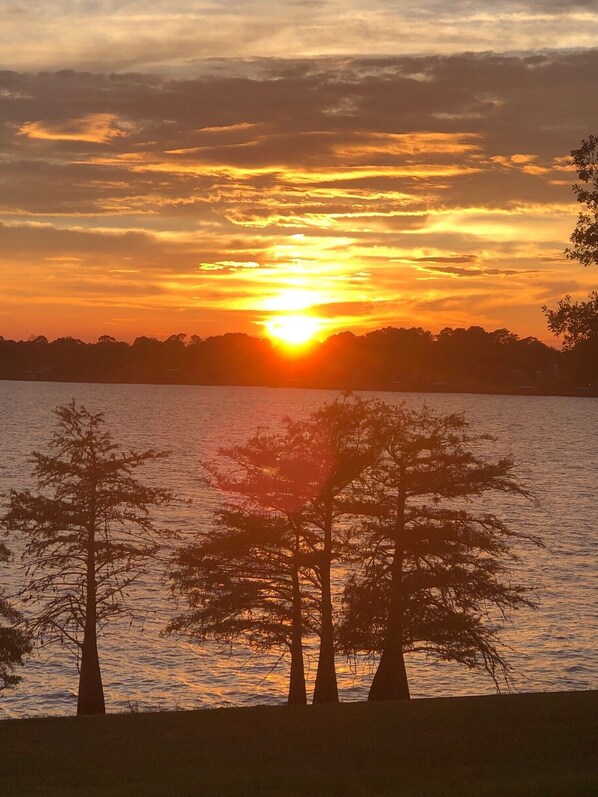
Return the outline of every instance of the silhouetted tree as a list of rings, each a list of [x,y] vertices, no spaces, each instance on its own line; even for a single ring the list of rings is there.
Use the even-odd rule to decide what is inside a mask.
[[[401,328],[387,327],[367,333],[364,337],[364,346],[367,351],[364,367],[372,383],[386,386],[393,383],[411,381],[430,374],[433,335],[420,328]]]
[[[526,588],[511,583],[508,565],[515,557],[509,544],[516,538],[532,539],[507,527],[497,516],[478,503],[472,510],[466,502],[494,492],[527,495],[514,475],[511,459],[488,460],[477,452],[482,437],[470,435],[465,419],[457,415],[437,415],[428,409],[410,410],[404,404],[397,406],[379,405],[373,420],[380,447],[375,463],[365,471],[355,491],[356,510],[361,516],[358,547],[353,549],[353,558],[360,564],[349,580],[344,593],[344,612],[339,634],[341,647],[347,654],[362,652],[382,654],[369,692],[369,700],[410,698],[404,655],[406,651],[421,650],[441,660],[454,660],[472,667],[484,667],[496,681],[498,672],[508,676],[508,666],[499,650],[500,618],[517,608],[532,605]]]
[[[291,652],[291,665],[288,704],[305,704],[306,694],[302,637],[309,624],[310,606],[313,602],[306,593],[311,552],[310,530],[305,518],[305,509],[309,500],[312,474],[305,461],[303,449],[297,449],[287,435],[269,434],[259,431],[244,444],[220,449],[221,461],[207,465],[211,485],[227,496],[227,503],[216,510],[214,527],[198,531],[198,540],[176,553],[176,568],[171,574],[174,592],[184,596],[190,608],[170,622],[167,631],[171,633],[186,633],[192,637],[233,643],[240,640],[257,650]]]
[[[31,646],[28,635],[20,628],[14,626],[22,620],[20,613],[10,604],[0,589],[0,690],[15,686],[21,679],[14,671],[17,666],[22,666],[26,655],[31,652]],[[10,557],[9,551],[5,544],[0,541],[0,562],[4,563],[8,561]]]
[[[586,212],[580,212],[576,226],[571,236],[572,247],[566,250],[566,255],[571,259],[578,260],[583,266],[598,265],[598,136],[591,135],[586,139],[582,140],[580,148],[571,152],[573,164],[583,185],[576,184],[573,188],[578,202],[586,206]]]
[[[125,599],[126,589],[144,573],[156,555],[165,532],[157,530],[150,516],[150,508],[168,503],[172,499],[169,491],[143,486],[132,473],[147,461],[166,456],[164,451],[122,452],[105,429],[102,413],[93,413],[73,402],[56,408],[58,427],[50,443],[50,453],[33,452],[33,473],[37,480],[37,492],[11,490],[9,507],[2,521],[8,530],[20,534],[25,540],[23,559],[27,567],[27,581],[22,593],[24,601],[34,603],[35,616],[30,623],[31,632],[44,644],[57,641],[75,652],[80,662],[77,714],[98,714],[106,712],[96,637],[112,617],[131,613]]]
[[[559,303],[556,310],[543,309],[547,317],[549,329],[555,334],[563,337],[564,361],[564,366],[570,378],[574,379],[577,383],[585,381],[596,382],[598,378],[598,291],[591,291],[587,301],[573,301],[570,295],[566,295]]]
[[[291,661],[287,704],[306,704],[306,693],[302,638],[306,622],[303,613],[304,600],[300,572],[301,564],[300,531],[281,516],[224,507],[216,513],[213,528],[202,533],[200,541],[183,549],[176,558],[176,568],[171,575],[175,592],[185,597],[189,608],[169,622],[167,633],[182,633],[199,640],[210,639],[230,645],[240,641],[257,651],[290,653]]]
[[[563,345],[565,349],[571,349],[598,336],[598,292],[592,291],[587,302],[573,302],[570,295],[566,295],[559,303],[557,310],[547,312],[549,328],[553,333],[563,337]]]
[[[582,184],[575,184],[573,188],[578,201],[587,207],[585,211],[580,212],[576,226],[570,238],[572,246],[564,251],[568,258],[579,261],[583,266],[598,265],[598,137],[591,135],[586,139],[582,140],[580,148],[571,152],[572,160]],[[565,349],[576,353],[576,359],[582,366],[582,370],[592,378],[598,377],[598,291],[593,291],[589,294],[588,301],[574,302],[570,295],[566,295],[559,303],[556,311],[543,306],[543,311],[547,318],[549,329],[556,335],[563,336]]]
[[[171,623],[170,631],[185,631],[199,637],[232,641],[237,637],[259,649],[273,649],[285,644],[291,652],[291,673],[289,702],[305,702],[302,634],[309,629],[321,637],[313,700],[317,703],[338,701],[334,648],[335,644],[331,568],[343,547],[341,521],[349,516],[349,487],[371,461],[375,450],[370,438],[370,403],[347,395],[321,407],[304,420],[284,419],[283,432],[274,436],[260,431],[243,445],[220,449],[227,464],[209,465],[212,485],[236,499],[236,507],[226,506],[216,513],[216,528],[200,532],[201,540],[177,555],[177,570],[172,573],[175,589],[189,601],[190,609]]]
[[[287,420],[287,432],[294,448],[303,452],[304,467],[308,468],[312,478],[311,497],[306,508],[308,520],[317,533],[314,568],[320,593],[320,644],[313,703],[337,702],[338,692],[335,662],[335,641],[332,584],[332,562],[339,558],[343,543],[342,521],[350,516],[352,508],[350,501],[350,488],[376,456],[376,442],[372,437],[372,415],[377,404],[348,395],[325,404],[304,420],[298,421]]]

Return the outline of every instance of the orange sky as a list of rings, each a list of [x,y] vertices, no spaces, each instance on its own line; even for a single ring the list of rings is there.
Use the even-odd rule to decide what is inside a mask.
[[[308,57],[193,61],[184,71],[170,57],[154,75],[140,56],[139,71],[114,73],[109,62],[84,73],[75,53],[70,71],[0,73],[4,140],[0,205],[0,336],[71,335],[90,341],[105,333],[130,341],[139,335],[165,336],[180,332],[204,336],[231,331],[264,334],[265,326],[281,315],[310,314],[320,337],[346,328],[358,332],[385,326],[418,326],[437,331],[446,326],[508,327],[519,334],[549,339],[540,305],[553,305],[566,291],[580,297],[595,286],[594,275],[562,256],[577,215],[567,154],[589,133],[598,131],[598,106],[586,101],[598,91],[598,50],[554,51],[538,54],[493,55],[488,53]]]

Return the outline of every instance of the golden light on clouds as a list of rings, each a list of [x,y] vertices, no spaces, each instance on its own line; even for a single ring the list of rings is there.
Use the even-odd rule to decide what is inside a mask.
[[[119,126],[115,115],[106,113],[98,113],[59,122],[27,121],[19,129],[19,134],[32,139],[51,141],[66,141],[96,143],[100,144],[110,142],[112,139],[126,135],[126,131]]]
[[[541,308],[568,292],[583,296],[593,276],[572,266],[562,254],[578,214],[567,153],[598,125],[597,108],[583,100],[598,90],[598,51],[528,56],[469,55],[445,57],[289,60],[215,63],[198,77],[76,72],[25,74],[0,72],[0,92],[4,107],[3,191],[0,200],[0,335],[72,335],[91,340],[106,332],[130,340],[140,334],[164,336],[181,332],[203,336],[238,331],[300,342],[348,329],[358,333],[385,326],[420,326],[436,332],[445,326],[509,327],[519,334],[548,338]]]
[[[520,51],[565,48],[594,47],[598,36],[598,17],[594,0],[570,0],[569,4],[546,0],[477,0],[476,4],[459,0],[402,0],[401,4],[390,0],[345,0],[341,3],[307,0],[284,3],[273,0],[245,3],[154,0],[150,2],[103,2],[54,0],[46,3],[9,4],[4,15],[1,36],[2,68],[34,71],[71,68],[87,71],[187,74],[199,58],[223,60],[223,56],[252,59],[313,58],[323,54],[349,56],[362,53],[371,55]],[[334,113],[355,105],[350,95],[330,103]],[[423,84],[431,79],[427,62],[411,70]],[[472,109],[438,108],[433,110],[444,114],[473,113]],[[225,119],[206,122],[196,127],[231,123]]]

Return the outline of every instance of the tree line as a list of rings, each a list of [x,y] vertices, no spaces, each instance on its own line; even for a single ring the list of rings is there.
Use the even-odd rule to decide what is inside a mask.
[[[79,665],[78,714],[105,713],[98,639],[113,618],[130,613],[125,592],[149,568],[162,567],[182,608],[164,631],[200,642],[210,640],[290,657],[288,704],[307,703],[304,650],[307,638],[320,640],[313,703],[337,702],[336,657],[370,655],[378,662],[369,693],[369,700],[409,699],[410,691],[405,657],[413,651],[486,671],[498,686],[510,683],[510,667],[500,640],[501,625],[516,609],[535,605],[530,588],[513,581],[514,541],[542,544],[521,530],[511,528],[481,500],[492,494],[531,498],[517,479],[511,459],[488,456],[489,438],[472,432],[463,416],[363,399],[347,393],[301,419],[285,419],[279,432],[258,429],[245,443],[221,448],[217,460],[204,464],[207,482],[221,497],[212,523],[181,536],[160,527],[152,516],[175,500],[172,492],[144,486],[135,475],[139,467],[168,455],[162,451],[124,452],[113,439],[102,416],[72,402],[56,408],[57,427],[46,452],[33,452],[34,489],[10,491],[1,523],[8,536],[20,538],[25,580],[18,596],[27,620],[3,597],[4,626],[0,627],[0,686],[15,686],[17,671],[33,644],[59,643],[73,651]]]
[[[436,336],[420,327],[406,328],[387,327],[361,335],[343,331],[292,355],[268,339],[233,333],[205,338],[178,334],[161,341],[150,337],[139,337],[131,344],[103,335],[95,344],[68,337],[48,341],[43,335],[24,341],[0,339],[0,379],[33,379],[37,380],[219,385],[284,385],[341,389],[438,390],[460,390],[498,392],[570,392],[593,383],[595,375],[590,362],[571,351],[560,352],[531,337],[522,339],[505,329],[487,332],[480,327],[444,329]]]

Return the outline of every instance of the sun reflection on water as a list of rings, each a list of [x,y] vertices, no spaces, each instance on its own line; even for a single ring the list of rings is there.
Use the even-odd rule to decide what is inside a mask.
[[[552,397],[398,394],[384,393],[379,398],[421,406],[424,400],[442,412],[465,412],[475,427],[498,437],[498,454],[514,454],[524,482],[536,491],[542,503],[539,511],[523,505],[504,506],[510,523],[543,538],[548,547],[544,551],[523,552],[516,576],[519,581],[539,585],[540,608],[535,613],[520,611],[505,633],[505,642],[513,647],[512,661],[517,670],[516,689],[536,691],[595,688],[598,659],[595,644],[598,620],[592,612],[598,512],[594,491],[598,454],[594,442],[598,435],[595,400]],[[170,448],[171,459],[144,470],[144,481],[171,488],[194,503],[172,506],[161,520],[182,530],[187,540],[209,520],[218,500],[202,483],[200,461],[213,458],[221,445],[243,441],[258,425],[275,426],[285,414],[300,418],[337,394],[331,391],[299,389],[0,382],[0,397],[4,422],[0,427],[0,492],[30,485],[28,457],[32,450],[45,447],[53,421],[52,408],[74,397],[92,410],[103,410],[114,436],[127,448]],[[145,617],[144,623],[119,623],[99,641],[108,710],[167,709],[284,702],[288,675],[287,663],[240,648],[231,653],[212,643],[204,646],[159,635],[176,610],[159,571],[136,584],[130,599]],[[64,651],[47,649],[31,660],[23,671],[24,680],[18,689],[2,694],[0,717],[75,713],[77,678],[75,662]],[[407,657],[414,697],[492,693],[493,685],[487,678],[452,664],[437,664],[420,656]],[[338,665],[341,700],[365,699],[371,675],[368,661],[358,661],[356,671],[339,658]],[[313,687],[317,660],[317,640],[311,639],[305,652],[309,690]],[[3,568],[2,579],[7,591],[17,591],[20,573],[12,566]],[[17,555],[17,540],[9,542]]]

